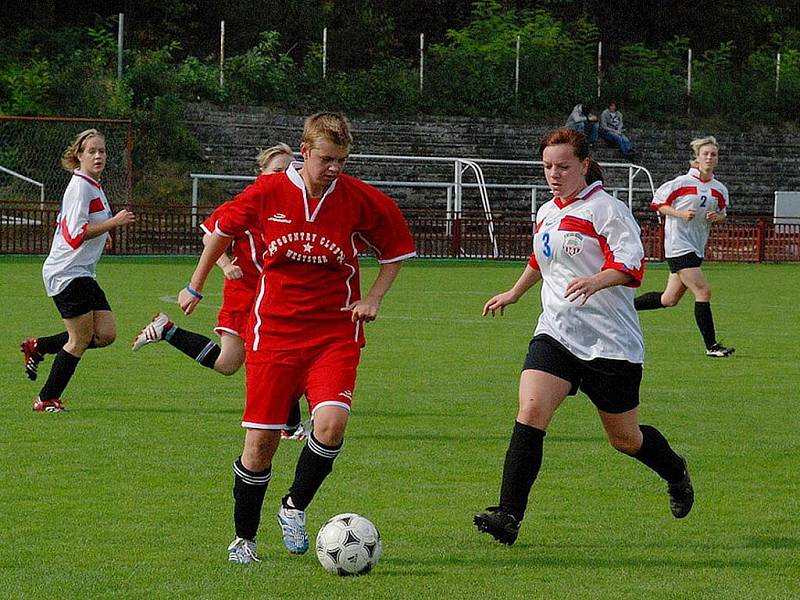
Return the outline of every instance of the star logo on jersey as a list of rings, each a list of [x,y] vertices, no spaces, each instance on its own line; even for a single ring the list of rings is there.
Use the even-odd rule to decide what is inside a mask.
[[[563,252],[568,256],[573,257],[577,255],[582,251],[583,245],[583,236],[579,233],[565,233],[562,245]]]
[[[286,224],[292,223],[292,220],[288,218],[285,214],[281,213],[277,213],[268,218],[269,222],[270,221],[282,223],[288,223]]]
[[[311,253],[313,250],[313,245],[309,243],[307,243],[303,245],[303,248],[306,253]]]

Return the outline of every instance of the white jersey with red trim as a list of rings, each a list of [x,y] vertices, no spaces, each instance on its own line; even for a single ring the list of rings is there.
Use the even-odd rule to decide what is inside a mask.
[[[333,341],[352,339],[364,344],[363,327],[351,320],[351,313],[343,309],[360,298],[358,254],[371,247],[380,263],[393,263],[415,256],[414,241],[399,208],[388,196],[358,179],[342,174],[333,182],[319,199],[308,197],[302,177],[293,165],[286,172],[261,176],[230,202],[219,208],[215,233],[224,236],[240,236],[246,229],[262,232],[266,248],[262,263],[263,269],[253,310],[252,351],[303,348]]]
[[[60,293],[74,278],[85,277],[96,278],[96,266],[102,254],[109,233],[86,240],[85,236],[89,224],[104,221],[114,216],[100,183],[76,169],[65,191],[50,252],[43,265],[42,272],[47,295],[52,297]]]
[[[705,217],[710,210],[725,215],[729,202],[729,194],[726,186],[716,179],[702,180],[698,168],[691,168],[687,173],[661,185],[656,192],[651,207],[656,211],[663,206],[670,206],[674,209],[684,211],[693,207],[696,211],[695,217],[688,222],[679,217],[665,215],[665,234],[664,245],[666,258],[675,258],[692,252],[703,258],[712,222]]]
[[[639,319],[633,304],[634,288],[640,286],[644,268],[644,253],[640,235],[640,229],[627,206],[607,193],[599,181],[587,186],[574,200],[566,201],[556,198],[539,208],[533,243],[534,249],[528,264],[542,274],[541,302],[543,307],[534,335],[546,334],[557,340],[579,359],[588,360],[603,358],[642,363],[644,355],[643,339]],[[581,299],[571,302],[564,297],[567,286],[574,278],[591,276],[606,269],[614,269],[631,275],[633,279],[628,284],[613,286],[596,292],[581,306]]]

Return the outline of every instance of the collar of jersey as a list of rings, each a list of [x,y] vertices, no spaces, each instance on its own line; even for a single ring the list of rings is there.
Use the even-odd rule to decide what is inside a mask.
[[[559,197],[555,197],[554,201],[560,210],[579,200],[586,200],[598,191],[603,189],[603,182],[598,180],[590,184],[585,188],[575,197],[569,200],[565,200]]]
[[[704,183],[712,182],[713,176],[711,178],[707,179],[703,179],[701,176],[699,169],[695,168],[696,167],[691,167],[688,173],[691,176],[696,179]]]
[[[73,176],[76,176],[85,180],[98,189],[102,189],[101,184],[89,176],[83,173],[76,169],[73,172]]]
[[[312,215],[309,210],[308,196],[304,181],[295,167],[295,164],[291,164],[288,168],[286,172],[289,179],[294,185],[300,189],[303,195],[303,199],[306,222],[314,222],[325,200],[335,189],[338,179],[333,181],[323,194]]]

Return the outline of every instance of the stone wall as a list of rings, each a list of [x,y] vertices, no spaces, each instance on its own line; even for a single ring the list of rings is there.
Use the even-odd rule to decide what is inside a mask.
[[[460,118],[383,118],[367,116],[352,118],[355,143],[351,153],[370,154],[522,160],[534,159],[542,134],[559,123],[535,124],[502,122],[497,120]],[[800,190],[800,133],[758,131],[746,133],[715,133],[721,145],[721,157],[717,177],[728,186],[731,196],[731,212],[743,214],[772,214],[774,190]],[[256,151],[282,141],[298,149],[303,120],[303,115],[289,115],[260,108],[240,107],[224,110],[205,105],[191,105],[187,113],[187,123],[198,137],[214,172],[229,174],[253,174]],[[690,156],[689,140],[709,133],[704,131],[647,129],[630,127],[629,133],[638,151],[635,162],[651,172],[655,186],[687,170]],[[353,160],[348,165],[348,172],[365,180],[449,182],[453,180],[453,165],[377,160]],[[544,184],[540,169],[529,166],[501,166],[483,165],[487,183]],[[405,208],[444,206],[443,189],[413,189],[397,187],[387,191]],[[524,210],[530,207],[530,193],[522,190],[489,190],[493,208]],[[645,210],[650,201],[649,182],[643,172],[636,177],[634,186],[643,189],[635,195],[635,210]],[[601,142],[592,154],[601,162],[622,162],[616,151]],[[607,187],[627,187],[627,171],[606,169]],[[464,208],[479,208],[480,204],[474,191],[465,195]],[[473,182],[475,178],[466,172],[464,182]],[[547,194],[540,194],[540,202],[548,198]]]

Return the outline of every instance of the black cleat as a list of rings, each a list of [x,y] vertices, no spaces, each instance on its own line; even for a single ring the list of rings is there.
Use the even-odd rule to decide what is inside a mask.
[[[509,545],[513,545],[517,538],[519,533],[520,523],[515,516],[503,510],[499,507],[488,507],[486,510],[475,515],[473,521],[475,525],[480,532],[487,533],[494,537],[494,539],[503,544]]]
[[[711,357],[727,357],[731,355],[735,352],[735,349],[733,348],[726,347],[718,342],[706,350],[706,356]]]
[[[670,499],[670,508],[674,517],[679,518],[683,518],[687,516],[691,510],[694,502],[694,492],[687,465],[686,460],[681,457],[684,467],[684,473],[682,478],[677,482],[668,484],[668,491]]]
[[[38,366],[40,362],[44,360],[44,356],[37,351],[37,342],[36,338],[27,338],[21,342],[20,349],[25,357],[25,372],[27,376],[31,381],[36,381],[38,374]]]

